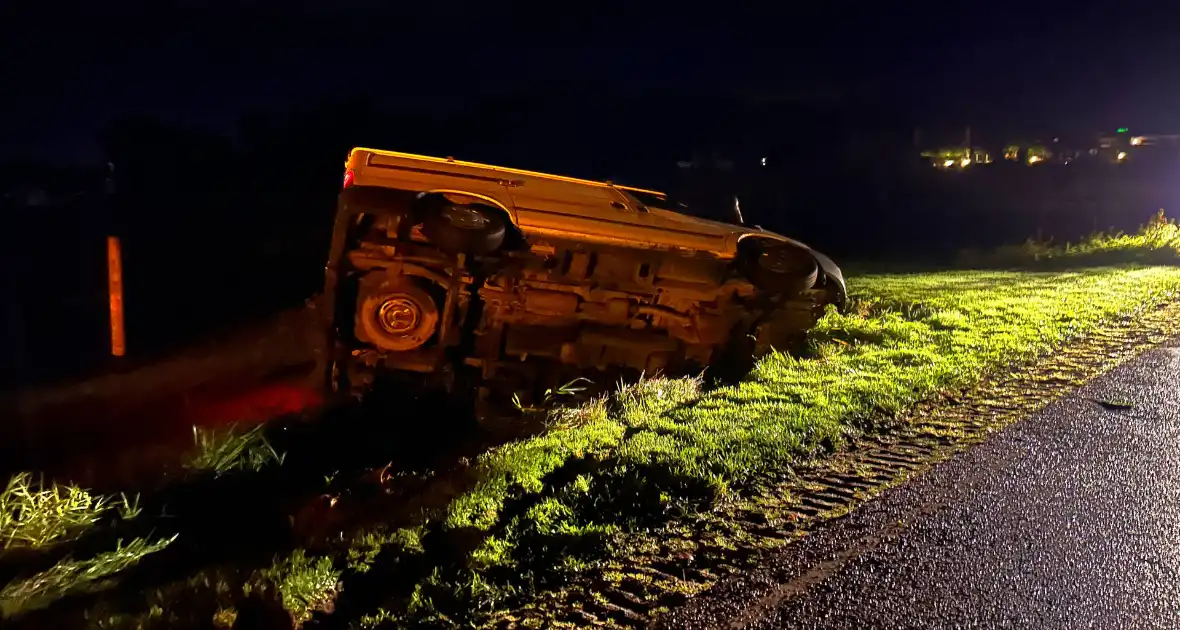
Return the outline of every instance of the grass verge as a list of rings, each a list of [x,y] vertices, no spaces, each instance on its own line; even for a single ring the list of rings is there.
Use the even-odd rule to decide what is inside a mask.
[[[1180,289],[1180,268],[1092,268],[1069,272],[952,272],[866,277],[854,280],[855,307],[847,314],[829,313],[814,330],[808,358],[771,354],[740,385],[705,391],[697,379],[651,379],[621,387],[614,395],[565,411],[555,430],[492,450],[478,459],[473,470],[477,482],[433,518],[434,545],[448,551],[409,591],[389,598],[365,625],[478,622],[481,613],[505,600],[541,590],[607,555],[621,535],[657,524],[672,516],[706,510],[765,476],[836,450],[857,434],[880,430],[905,409],[944,390],[971,385],[991,370],[1046,352],[1117,317],[1131,317],[1149,307],[1175,299]]]
[[[1087,265],[1093,266],[1132,263],[1147,264],[1175,264],[1180,262],[1180,225],[1161,210],[1134,234],[1115,232],[1099,232],[1075,244],[1059,244],[1031,239],[1022,244],[1002,247],[989,251],[965,250],[959,254],[959,262],[962,267],[1026,267],[1030,266],[1053,267]]]
[[[854,277],[852,308],[844,314],[828,313],[812,332],[809,350],[803,359],[777,354],[766,357],[740,385],[709,390],[700,379],[649,378],[583,404],[562,406],[550,412],[545,433],[497,447],[454,470],[420,474],[388,496],[385,482],[335,483],[335,473],[323,477],[333,515],[353,503],[359,520],[341,514],[343,534],[328,516],[314,535],[299,535],[248,561],[236,556],[193,566],[199,573],[139,597],[103,597],[105,627],[187,627],[186,619],[227,627],[252,615],[250,599],[280,606],[284,622],[303,623],[330,612],[332,623],[368,626],[450,626],[487,623],[489,613],[532,600],[594,569],[619,565],[642,536],[684,516],[717,515],[753,495],[753,489],[803,463],[821,459],[867,433],[886,432],[901,414],[942,391],[970,386],[992,371],[1039,354],[1180,296],[1180,269],[1169,267],[1122,267],[1053,272],[976,271]],[[196,434],[198,464],[189,467],[220,487],[239,476],[217,473],[261,468],[282,459],[258,431]],[[51,595],[97,589],[114,577],[104,577],[90,585],[44,590]],[[192,545],[197,526],[184,532],[183,543]]]

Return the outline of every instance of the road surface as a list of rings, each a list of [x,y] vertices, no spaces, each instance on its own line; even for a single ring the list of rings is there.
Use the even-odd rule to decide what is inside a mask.
[[[758,571],[723,583],[657,622],[663,628],[1180,628],[1180,342],[1174,342],[1131,361],[984,442],[771,556]]]

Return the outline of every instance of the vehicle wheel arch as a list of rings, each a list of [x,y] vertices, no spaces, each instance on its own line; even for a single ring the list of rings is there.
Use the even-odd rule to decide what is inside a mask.
[[[748,259],[752,251],[756,251],[760,245],[787,246],[792,246],[808,253],[815,261],[819,269],[818,279],[826,288],[830,295],[829,301],[837,306],[842,311],[847,302],[847,290],[843,272],[835,262],[826,255],[801,242],[777,234],[752,232],[740,235],[738,239],[737,261],[740,265],[744,259]]]
[[[775,238],[769,235],[750,234],[748,238],[739,241],[735,265],[738,271],[756,285],[763,289],[790,294],[797,294],[812,288],[818,280],[821,274],[819,264],[809,247],[783,237]],[[794,261],[787,263],[788,270],[772,270],[764,267],[767,261],[775,258],[785,261]]]
[[[803,243],[781,235],[769,232],[746,232],[737,236],[737,246],[739,250],[746,249],[764,244],[784,245],[793,246],[806,251],[811,251],[810,247]]]
[[[489,195],[461,189],[432,189],[419,192],[417,196],[417,205],[427,205],[433,200],[444,202],[478,205],[491,209],[503,220],[507,234],[505,246],[512,248],[524,245],[525,240],[522,232],[517,224],[515,213],[507,204]]]

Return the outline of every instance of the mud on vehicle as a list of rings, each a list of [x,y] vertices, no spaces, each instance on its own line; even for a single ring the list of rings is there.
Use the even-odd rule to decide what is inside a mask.
[[[413,379],[454,393],[478,393],[484,401],[534,393],[588,372],[676,372],[706,366],[740,372],[755,355],[790,344],[812,326],[827,305],[844,303],[844,279],[832,261],[802,244],[774,233],[673,212],[662,193],[599,182],[433,157],[358,148],[348,158],[326,272],[325,300],[329,307],[330,389],[341,394],[362,394],[381,376]]]

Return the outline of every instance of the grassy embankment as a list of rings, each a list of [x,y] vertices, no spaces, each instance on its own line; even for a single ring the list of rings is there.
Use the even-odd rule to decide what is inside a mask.
[[[0,568],[9,580],[0,591],[0,619],[43,608],[63,598],[108,590],[117,585],[117,574],[136,565],[145,557],[169,547],[178,537],[177,533],[157,534],[152,526],[161,515],[144,516],[148,526],[140,527],[139,521],[143,512],[139,495],[98,495],[72,485],[49,482],[26,472],[12,476],[0,493]],[[281,464],[283,459],[267,442],[259,425],[242,431],[227,429],[209,431],[194,429],[194,454],[186,467],[191,474],[211,476]],[[95,549],[79,542],[97,539],[110,543]],[[21,569],[26,562],[38,568],[31,571]]]
[[[872,276],[851,279],[854,307],[846,314],[829,313],[812,332],[809,356],[800,359],[777,353],[764,359],[740,385],[705,391],[697,379],[648,379],[582,405],[553,412],[553,431],[487,452],[476,464],[478,484],[454,500],[427,528],[400,531],[390,539],[396,554],[424,553],[420,545],[405,546],[406,538],[417,541],[422,531],[452,533],[452,540],[475,541],[456,564],[436,569],[365,622],[443,620],[449,611],[476,612],[549,582],[560,582],[602,556],[629,530],[646,527],[670,515],[707,508],[762,477],[838,449],[853,436],[941,391],[971,384],[990,371],[1049,350],[1116,317],[1129,316],[1180,296],[1180,268],[1123,266],[1062,272],[978,271]],[[1098,235],[1079,245],[1039,246],[997,253],[995,262],[1006,265],[1052,262],[1063,265],[1173,263],[1180,259],[1180,230],[1161,216],[1137,235]]]
[[[612,553],[629,532],[655,525],[677,515],[700,511],[736,495],[761,478],[839,449],[854,437],[939,391],[971,384],[990,371],[1050,350],[1117,317],[1125,317],[1180,297],[1180,268],[1133,266],[1138,262],[1175,263],[1180,256],[1180,232],[1173,223],[1157,222],[1138,235],[1097,237],[1084,246],[1050,248],[1035,255],[1006,253],[994,261],[1004,265],[1054,260],[1057,264],[1126,263],[1122,266],[1064,271],[963,271],[851,278],[853,305],[847,314],[829,313],[812,332],[808,356],[770,355],[739,385],[707,390],[699,379],[648,379],[579,405],[554,409],[549,431],[490,450],[474,461],[464,478],[472,482],[443,508],[424,512],[415,527],[368,527],[315,554],[297,549],[289,558],[276,558],[270,580],[284,606],[299,620],[330,607],[342,580],[349,615],[363,624],[477,621],[482,611],[559,583]],[[0,533],[10,548],[46,502],[4,504]],[[0,594],[6,615],[26,607],[33,599],[13,597],[55,577],[38,574],[15,578]],[[66,581],[62,587],[37,588],[36,606],[94,581]],[[165,543],[144,541],[132,553],[122,544],[112,553],[137,560]],[[97,519],[84,515],[47,528],[76,533]],[[226,617],[246,593],[226,592]],[[63,575],[90,575],[84,568],[55,570]]]

